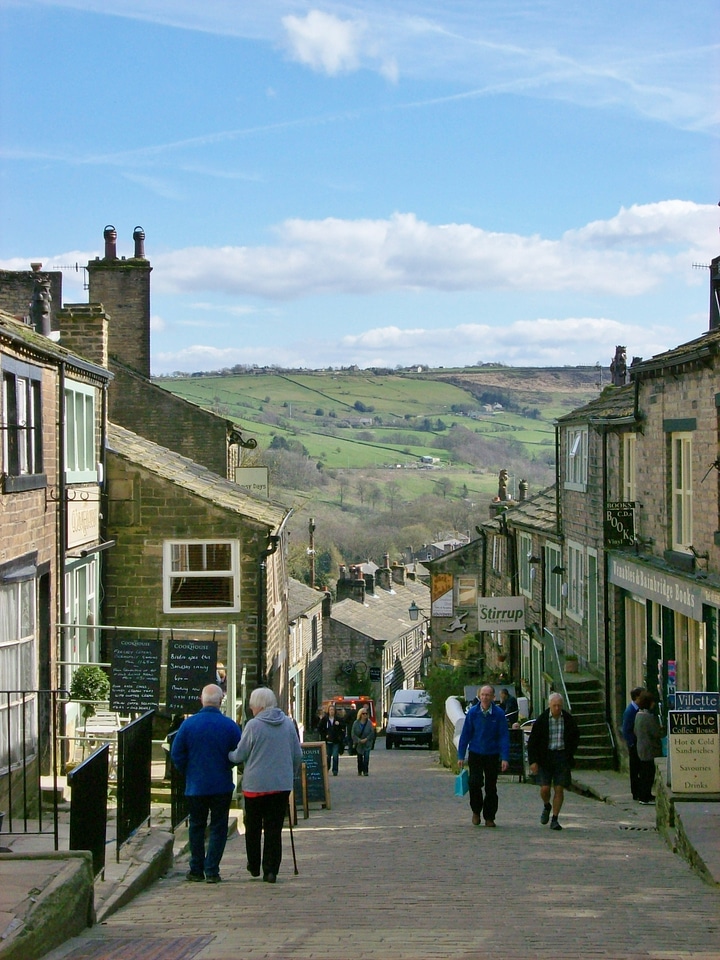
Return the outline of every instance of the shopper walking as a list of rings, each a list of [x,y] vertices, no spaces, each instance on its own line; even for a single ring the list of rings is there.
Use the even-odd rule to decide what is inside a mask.
[[[369,776],[369,757],[375,741],[375,729],[369,717],[369,711],[367,707],[362,707],[357,713],[357,717],[352,727],[352,740],[357,756],[357,767],[358,775]]]
[[[241,727],[233,720],[222,714],[220,708],[224,694],[217,684],[209,684],[203,688],[201,695],[202,708],[198,713],[183,720],[173,738],[171,749],[171,761],[185,777],[185,794],[189,815],[190,860],[186,880],[193,881],[221,882],[219,868],[227,838],[230,806],[235,786],[232,775],[232,767],[227,754],[237,743],[242,734]],[[208,816],[210,820],[209,838],[206,850],[205,838]]]
[[[458,765],[461,770],[467,758],[469,774],[469,800],[472,812],[472,823],[478,826],[483,818],[486,826],[494,829],[499,802],[497,790],[497,779],[499,771],[506,772],[509,766],[510,742],[508,726],[504,710],[494,702],[495,691],[493,685],[485,684],[478,691],[478,702],[468,710],[458,744]]]
[[[302,761],[302,749],[293,721],[278,707],[275,695],[270,688],[260,687],[251,692],[249,706],[253,717],[247,722],[239,743],[228,755],[231,763],[244,764],[242,787],[245,809],[245,829],[247,869],[253,877],[258,877],[262,869],[264,882],[275,883],[282,860],[282,828],[294,779],[300,772]]]
[[[550,823],[550,830],[560,831],[559,814],[564,801],[564,791],[571,786],[571,770],[574,763],[574,756],[579,740],[579,730],[576,722],[570,713],[563,709],[563,696],[554,691],[548,698],[548,707],[534,722],[527,746],[530,771],[538,777],[543,808],[540,819],[541,824]]]

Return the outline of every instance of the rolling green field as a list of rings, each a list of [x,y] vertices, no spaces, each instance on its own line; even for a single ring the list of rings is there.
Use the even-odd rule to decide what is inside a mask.
[[[555,418],[597,396],[595,368],[581,368],[585,375],[578,377],[575,367],[549,376],[542,371],[533,371],[532,383],[503,368],[484,383],[476,370],[414,374],[373,375],[366,372],[332,372],[272,373],[161,378],[158,383],[175,394],[237,422],[246,434],[254,436],[261,447],[268,447],[277,436],[302,444],[309,456],[332,468],[367,469],[405,465],[425,456],[437,457],[444,466],[463,465],[463,454],[455,448],[450,452],[438,443],[454,428],[461,428],[491,443],[511,440],[521,445],[530,459],[553,451]],[[502,400],[489,412],[482,400],[486,395]]]

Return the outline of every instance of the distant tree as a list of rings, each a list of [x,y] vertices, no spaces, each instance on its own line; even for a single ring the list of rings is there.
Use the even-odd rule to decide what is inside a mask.
[[[400,484],[396,481],[389,481],[385,487],[385,497],[390,509],[391,514],[393,512],[399,498],[401,489]]]

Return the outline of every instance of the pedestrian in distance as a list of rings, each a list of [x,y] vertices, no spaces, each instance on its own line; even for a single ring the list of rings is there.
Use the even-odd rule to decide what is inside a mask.
[[[369,757],[375,741],[375,729],[369,717],[369,711],[367,707],[361,707],[357,714],[357,717],[352,727],[352,742],[356,751],[358,775],[368,777],[369,773]]]
[[[580,739],[578,726],[571,714],[563,708],[563,696],[556,692],[549,695],[548,707],[535,721],[527,743],[528,758],[531,773],[537,775],[543,807],[540,820],[543,825],[550,822],[550,830],[558,831],[562,829],[558,819],[564,800],[564,791],[571,786],[571,770],[574,764],[574,757]]]
[[[500,705],[504,712],[508,726],[512,728],[514,724],[518,722],[519,716],[519,707],[517,699],[505,688],[501,688],[500,693]]]
[[[253,877],[259,877],[262,870],[264,882],[275,883],[282,860],[282,829],[285,816],[289,809],[289,797],[295,777],[300,773],[302,761],[302,749],[293,721],[277,705],[275,694],[269,688],[261,687],[251,692],[249,706],[253,716],[246,724],[240,741],[228,756],[232,763],[243,764],[242,789],[244,799],[247,869]]]
[[[638,710],[634,722],[639,768],[638,801],[644,805],[650,805],[655,803],[655,797],[652,792],[655,776],[655,758],[662,755],[662,743],[663,731],[657,718],[653,712],[655,700],[652,694],[645,689],[638,698]]]
[[[497,780],[499,772],[506,772],[509,767],[510,743],[509,730],[504,710],[494,702],[495,691],[493,685],[487,684],[480,687],[478,694],[478,703],[470,707],[466,715],[458,745],[458,766],[461,771],[467,759],[468,771],[469,800],[472,813],[472,823],[478,826],[483,819],[486,827],[494,828],[499,802],[497,790]]]
[[[630,785],[632,798],[636,801],[640,799],[639,779],[640,769],[637,747],[637,742],[634,730],[635,720],[639,709],[638,702],[640,695],[645,692],[645,688],[639,686],[632,689],[630,693],[630,701],[623,713],[621,731],[628,748],[629,772]]]
[[[189,815],[190,860],[186,880],[218,883],[221,879],[219,869],[227,839],[230,806],[235,787],[228,753],[237,743],[242,734],[241,727],[233,720],[225,716],[220,709],[224,693],[217,684],[208,684],[201,692],[201,711],[183,720],[172,740],[171,761],[185,777],[185,794]],[[210,821],[209,836],[206,850],[205,839],[208,817]]]
[[[337,777],[339,766],[339,758],[341,746],[344,750],[344,744],[346,733],[345,725],[336,713],[336,705],[331,701],[318,726],[318,733],[326,745],[327,769],[330,770],[332,765],[332,774]]]

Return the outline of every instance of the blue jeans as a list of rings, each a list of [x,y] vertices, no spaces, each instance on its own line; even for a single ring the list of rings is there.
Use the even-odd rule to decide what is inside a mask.
[[[233,793],[209,795],[192,795],[186,796],[189,818],[190,872],[208,877],[219,875],[219,867],[227,839],[229,811]],[[209,815],[210,824],[207,854],[205,850],[205,834]]]
[[[327,769],[330,770],[332,761],[332,772],[335,776],[338,773],[340,742],[334,742],[326,741],[327,761]]]

